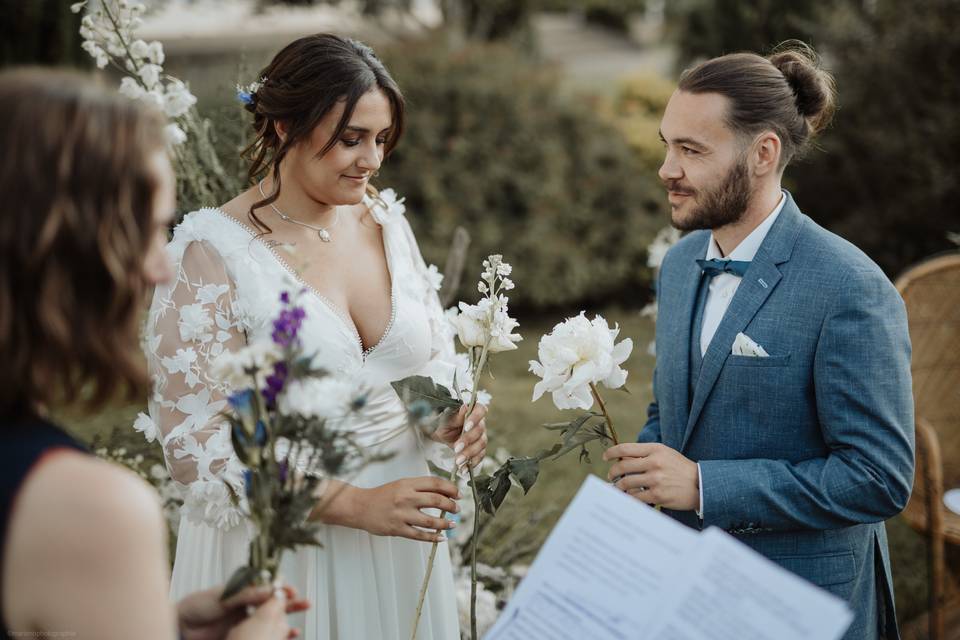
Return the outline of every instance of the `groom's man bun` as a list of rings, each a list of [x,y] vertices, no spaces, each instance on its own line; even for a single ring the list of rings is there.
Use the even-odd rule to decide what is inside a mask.
[[[711,59],[683,72],[679,82],[679,89],[691,93],[719,93],[731,100],[726,124],[737,133],[751,137],[765,130],[772,130],[782,141],[780,168],[807,149],[809,141],[829,124],[835,110],[836,94],[833,76],[820,66],[820,61],[815,51],[803,42],[792,40],[779,45],[768,58],[751,53],[735,53]]]

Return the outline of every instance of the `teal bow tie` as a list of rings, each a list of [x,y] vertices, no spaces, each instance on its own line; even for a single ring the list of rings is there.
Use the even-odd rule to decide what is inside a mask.
[[[742,278],[751,264],[749,261],[741,261],[712,259],[708,260],[698,259],[696,262],[706,275],[711,278],[720,274],[726,273],[738,276]]]

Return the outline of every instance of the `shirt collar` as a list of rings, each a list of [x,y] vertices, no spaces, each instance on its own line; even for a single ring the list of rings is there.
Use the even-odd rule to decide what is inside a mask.
[[[786,194],[782,192],[779,202],[774,209],[758,227],[753,230],[728,256],[723,256],[715,239],[712,234],[707,250],[706,259],[725,259],[741,261],[752,261],[773,224],[785,205],[786,199]]]

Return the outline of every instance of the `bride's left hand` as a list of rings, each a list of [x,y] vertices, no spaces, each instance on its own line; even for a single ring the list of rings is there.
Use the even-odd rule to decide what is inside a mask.
[[[447,423],[436,430],[432,437],[435,441],[446,444],[452,448],[457,456],[455,464],[459,467],[467,461],[472,468],[478,466],[486,454],[487,438],[485,420],[487,409],[485,405],[477,404],[469,416],[466,416],[467,405],[463,405],[457,413]]]

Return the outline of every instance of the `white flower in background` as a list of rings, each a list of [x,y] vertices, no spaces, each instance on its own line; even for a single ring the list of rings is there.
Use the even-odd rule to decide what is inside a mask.
[[[166,92],[163,97],[163,108],[166,115],[172,118],[176,118],[186,114],[189,110],[197,101],[196,97],[191,93],[183,82],[178,79],[172,79],[166,86]]]
[[[142,99],[146,91],[135,79],[129,76],[125,76],[121,80],[120,86],[118,90],[120,94],[132,99],[137,100]]]
[[[165,126],[164,132],[166,141],[170,146],[176,146],[184,143],[187,139],[187,137],[183,130],[175,123],[171,123]]]
[[[433,289],[439,291],[441,288],[444,276],[439,270],[436,265],[430,264],[428,268],[426,276],[430,284]]]
[[[620,328],[610,329],[606,320],[598,315],[591,321],[581,314],[556,325],[552,332],[542,337],[538,347],[539,361],[530,361],[530,371],[542,379],[535,386],[532,400],[536,401],[545,393],[551,393],[554,404],[559,409],[590,409],[594,402],[590,385],[601,384],[610,389],[615,389],[624,385],[628,373],[619,366],[628,359],[633,347],[632,340],[628,339],[614,344]]]
[[[652,268],[659,268],[668,250],[679,241],[681,236],[679,230],[672,227],[665,227],[659,231],[653,241],[648,248],[648,256],[647,265]]]
[[[266,377],[272,370],[273,364],[281,359],[282,355],[276,345],[271,340],[261,340],[252,343],[237,351],[225,350],[212,361],[210,370],[213,377],[233,389],[242,389],[251,386],[250,371],[257,371],[257,386],[262,387]]]
[[[482,637],[493,625],[496,621],[498,616],[497,601],[496,595],[487,589],[482,582],[477,582],[477,589],[476,614],[477,620],[477,634]],[[469,637],[470,623],[470,616],[471,580],[469,571],[464,571],[457,577],[455,586],[460,627]]]
[[[139,412],[133,426],[135,430],[143,434],[147,442],[152,442],[157,439],[160,430],[147,413]]]
[[[95,61],[98,68],[105,68],[111,61],[128,75],[121,79],[120,93],[128,97],[143,101],[161,110],[175,121],[166,127],[166,139],[172,147],[186,142],[186,119],[193,117],[190,112],[197,100],[183,82],[165,75],[162,66],[165,59],[162,44],[156,41],[148,43],[136,36],[136,30],[142,26],[142,19],[138,16],[145,10],[142,4],[125,0],[100,0],[92,9],[84,2],[71,5],[71,11],[78,13],[86,8],[79,31],[84,41],[82,47]]]
[[[320,378],[311,378],[294,380],[287,384],[284,390],[277,399],[278,408],[281,414],[328,419],[342,418],[349,413],[351,402],[359,395],[357,387],[350,381],[331,375]]]
[[[140,66],[138,73],[144,84],[147,89],[153,89],[159,81],[162,68],[158,65],[148,63]]]

